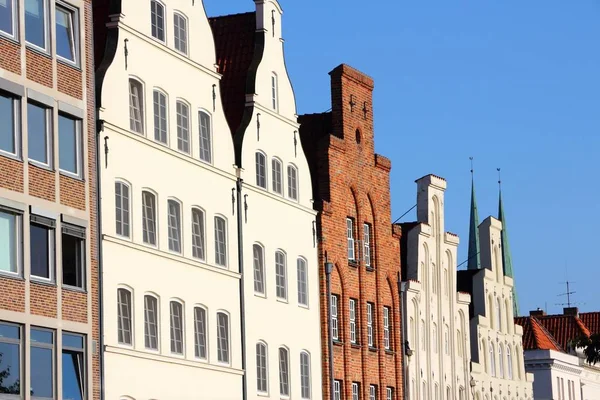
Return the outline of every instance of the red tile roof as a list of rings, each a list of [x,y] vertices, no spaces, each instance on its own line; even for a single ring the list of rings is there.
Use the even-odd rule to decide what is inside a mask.
[[[562,348],[568,350],[570,347],[569,343],[573,340],[578,338],[584,335],[589,336],[590,332],[581,321],[578,317],[567,315],[551,315],[549,316],[539,316],[538,319],[556,340],[560,344]]]
[[[579,313],[579,317],[592,334],[600,333],[600,312],[591,312],[587,313]]]
[[[254,57],[254,41],[256,29],[256,12],[248,12],[248,13],[229,15],[209,18],[215,42],[217,61],[219,71],[223,76],[220,83],[222,100],[227,120],[233,135],[235,134],[241,122],[244,111],[248,72]]]
[[[524,350],[547,350],[564,351],[554,338],[536,318],[537,317],[519,317],[515,318],[515,323],[521,325],[523,328],[523,346]]]

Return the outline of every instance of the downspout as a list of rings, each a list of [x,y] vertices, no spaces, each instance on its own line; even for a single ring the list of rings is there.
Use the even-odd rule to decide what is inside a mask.
[[[102,197],[101,193],[100,174],[101,163],[100,154],[100,135],[103,128],[102,126],[103,122],[99,118],[99,112],[94,103],[95,115],[94,121],[96,128],[96,191],[97,195],[96,200],[96,211],[97,215],[96,222],[97,253],[98,271],[98,291],[99,313],[99,350],[100,388],[100,399],[103,400],[105,398],[104,359],[104,344],[103,301],[103,288],[102,235],[102,223],[101,201]]]
[[[244,243],[243,239],[242,200],[242,192],[243,180],[240,176],[240,170],[238,167],[237,172],[236,190],[237,194],[237,215],[238,249],[238,259],[240,278],[239,294],[240,298],[241,349],[241,358],[243,374],[242,375],[242,400],[247,400],[247,386],[246,363],[246,348],[245,317],[245,292],[243,266],[243,249]]]
[[[327,305],[328,309],[327,313],[328,317],[328,344],[329,366],[330,399],[330,400],[334,400],[334,384],[333,353],[332,323],[331,312],[331,273],[333,269],[333,263],[325,261],[325,266],[326,279],[327,291]]]
[[[407,379],[402,379],[403,398],[410,398],[411,392],[407,396],[408,389],[407,380],[410,378],[408,374],[409,370],[407,362],[406,352],[408,348],[409,342],[405,339],[408,337],[406,331],[407,323],[406,318],[407,312],[405,304],[403,300],[404,289],[401,280],[400,273],[398,273],[398,281],[399,303],[399,307],[401,311],[402,325],[402,335],[403,341],[401,355],[402,359],[403,377]]]

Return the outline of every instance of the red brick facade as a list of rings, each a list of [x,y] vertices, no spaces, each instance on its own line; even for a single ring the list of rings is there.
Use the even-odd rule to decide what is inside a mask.
[[[15,74],[21,74],[21,49],[19,45],[12,42],[7,39],[0,36],[0,68],[11,72]]]
[[[391,389],[393,399],[402,399],[402,343],[398,284],[400,265],[399,231],[393,231],[391,220],[390,181],[391,162],[387,159],[374,153],[374,141],[372,99],[373,83],[372,79],[344,64],[331,71],[332,91],[332,111],[324,114],[306,115],[299,118],[302,143],[311,168],[315,205],[319,212],[317,223],[319,241],[323,362],[323,399],[330,399],[328,305],[325,262],[332,263],[331,292],[339,298],[337,309],[338,321],[338,339],[333,346],[333,376],[341,383],[342,399],[352,399],[352,382],[360,384],[360,399],[369,399],[370,385],[375,385],[378,399],[387,399],[387,389]],[[355,262],[348,258],[347,218],[353,218],[353,228]],[[351,343],[349,301],[356,300],[356,343]],[[373,346],[368,346],[367,302],[373,304]],[[364,244],[365,223],[370,226],[370,267],[366,266]],[[384,307],[389,308],[389,350],[384,347]]]

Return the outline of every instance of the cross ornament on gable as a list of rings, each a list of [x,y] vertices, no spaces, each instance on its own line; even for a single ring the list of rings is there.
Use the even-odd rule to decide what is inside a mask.
[[[369,111],[367,107],[367,102],[364,102],[363,104],[363,108],[362,110],[364,114],[364,119],[367,119],[367,114]]]
[[[350,103],[349,101],[350,109],[351,113],[353,113],[353,109],[356,104],[354,101],[353,96],[352,94],[350,97]]]

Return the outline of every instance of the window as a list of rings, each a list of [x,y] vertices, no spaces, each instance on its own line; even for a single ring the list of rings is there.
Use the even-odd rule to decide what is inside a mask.
[[[177,147],[179,151],[189,154],[190,150],[189,129],[189,108],[187,104],[181,101],[177,101],[176,105],[177,131]]]
[[[282,181],[282,165],[280,161],[276,159],[272,159],[272,187],[273,191],[279,194],[283,194]]]
[[[258,244],[254,244],[253,247],[254,286],[255,293],[265,294],[264,275],[264,251],[262,247]]]
[[[342,388],[341,381],[337,380],[334,380],[334,400],[342,400]]]
[[[56,53],[58,57],[74,64],[77,64],[79,46],[77,33],[78,31],[78,25],[77,14],[75,10],[69,7],[57,3],[55,9],[56,25],[55,23],[56,33]]]
[[[338,327],[338,301],[339,297],[336,295],[332,294],[331,297],[331,318],[332,332],[331,332],[333,340],[339,340]]]
[[[165,10],[163,5],[155,0],[151,0],[151,32],[153,37],[163,42],[165,41]]]
[[[144,295],[144,311],[145,317],[144,326],[145,348],[153,350],[158,350],[158,303],[156,297],[149,295]]]
[[[374,347],[375,345],[375,338],[374,325],[373,316],[374,304],[368,302],[367,305],[367,332],[368,346],[370,347]]]
[[[490,366],[491,376],[494,377],[496,376],[495,355],[495,351],[493,343],[490,342],[489,351]]]
[[[0,91],[0,120],[3,122],[0,125],[0,151],[8,153],[13,155],[18,156],[20,152],[19,145],[19,130],[19,119],[19,101],[15,98]],[[2,11],[3,10],[2,1],[0,1],[0,32],[2,29],[2,22],[3,18]],[[12,0],[5,0],[6,4],[10,6]]]
[[[174,41],[175,49],[179,51],[184,54],[187,54],[187,22],[184,16],[178,13],[174,13]]]
[[[25,38],[27,43],[39,48],[43,50],[47,50],[47,29],[46,22],[48,19],[46,14],[47,12],[47,5],[45,0],[28,0],[24,2],[25,4]]]
[[[256,344],[256,357],[257,379],[257,391],[263,393],[268,393],[267,376],[267,348],[265,344],[260,342]]]
[[[307,266],[306,261],[302,258],[297,258],[297,267],[298,289],[298,303],[305,306],[308,306],[308,289]]]
[[[290,165],[287,167],[288,179],[288,197],[293,200],[298,200],[298,181],[297,170],[294,166]]]
[[[507,346],[506,350],[507,356],[507,365],[508,379],[513,379],[513,365],[511,353],[510,346]]]
[[[130,190],[129,186],[122,182],[115,182],[115,196],[116,218],[116,233],[121,236],[128,237],[130,236],[130,199],[129,194]]]
[[[353,230],[354,221],[351,217],[346,219],[347,231],[347,248],[348,260],[350,261],[354,261],[355,259],[354,236],[354,228]]]
[[[85,367],[86,363],[85,352],[85,336],[63,332],[62,337],[62,377],[63,399],[81,400],[85,399],[86,395],[85,385],[86,379],[86,371]]]
[[[360,383],[356,382],[353,382],[352,385],[352,400],[359,400],[360,396]]]
[[[278,250],[275,255],[276,279],[276,296],[281,299],[287,299],[287,274],[286,257],[284,253]]]
[[[0,33],[3,33],[11,37],[15,37],[17,32],[15,28],[17,24],[18,13],[15,7],[15,0],[4,0],[0,2]]]
[[[129,97],[130,119],[130,129],[137,133],[144,134],[144,113],[143,86],[139,81],[129,78]]]
[[[277,75],[273,74],[272,74],[271,78],[272,92],[272,105],[273,109],[277,111],[278,109],[278,84]]]
[[[377,400],[377,386],[375,385],[370,385],[369,388],[369,400]]]
[[[386,390],[386,400],[393,400],[394,396],[394,388],[390,387],[387,387]]]
[[[498,352],[499,370],[499,376],[500,378],[504,378],[504,364],[503,347],[501,343],[498,348]]]
[[[60,170],[74,175],[78,177],[81,175],[81,137],[80,122],[74,119],[64,115],[59,115],[58,119],[59,139],[59,166]]]
[[[118,295],[118,344],[132,345],[132,299],[131,292],[123,288],[119,288],[117,293]]]
[[[62,228],[62,284],[73,287],[84,289],[86,284],[85,279],[85,241],[86,233],[84,228],[79,227],[63,223]]]
[[[256,185],[265,189],[267,188],[266,171],[266,156],[260,152],[256,152],[255,156],[256,170]]]
[[[206,338],[207,326],[206,328],[207,321],[206,310],[201,307],[194,307],[194,320],[195,352],[195,357],[203,359],[207,359],[207,336]]]
[[[364,256],[365,266],[367,267],[371,267],[371,225],[366,223],[363,225],[364,233],[363,237],[364,245]]]
[[[179,253],[181,253],[181,209],[180,205],[177,201],[173,200],[168,200],[168,230],[169,246],[169,250]]]
[[[166,95],[158,90],[154,90],[153,93],[154,117],[154,134],[155,140],[166,145],[168,141],[167,128],[167,106],[166,108],[167,100]]]
[[[170,338],[171,352],[177,354],[183,354],[183,313],[182,304],[175,301],[170,301]]]
[[[30,338],[31,342],[30,349],[30,390],[33,397],[40,398],[54,398],[54,346],[55,340],[53,331],[42,329],[32,328],[30,332]]]
[[[383,316],[384,338],[384,348],[387,350],[391,350],[390,330],[391,321],[390,323],[391,314],[391,310],[390,307],[384,307],[383,310]]]
[[[2,371],[2,386],[0,386],[0,390],[4,393],[11,395],[20,395],[21,391],[21,357],[22,337],[21,328],[17,325],[0,323],[0,353],[2,356],[0,359],[0,371]]]
[[[286,348],[281,347],[279,350],[279,369],[280,391],[280,395],[288,397],[290,395],[289,382],[289,354]]]
[[[156,236],[156,196],[152,193],[148,191],[142,191],[142,206],[143,228],[143,242],[150,245],[155,246],[157,245]]]
[[[31,215],[30,232],[30,252],[31,276],[41,280],[50,281],[54,280],[54,258],[55,240],[55,221],[47,218],[35,215]]]
[[[226,224],[225,220],[221,217],[215,217],[215,263],[220,266],[227,267],[227,261],[226,252],[227,248],[226,231]]]
[[[309,354],[305,352],[301,352],[300,357],[300,366],[301,388],[301,399],[311,399],[310,371],[310,358]]]
[[[192,211],[192,245],[193,257],[201,260],[205,260],[205,236],[204,217],[204,213],[201,209],[193,208]]]
[[[16,214],[0,208],[0,272],[15,274],[20,273],[21,258],[21,214]]]
[[[200,149],[200,159],[208,163],[211,163],[211,125],[210,116],[206,112],[200,111],[199,114]]]
[[[40,163],[46,166],[50,167],[52,158],[51,131],[50,113],[49,109],[32,103],[28,103],[27,112],[28,136],[28,155],[29,159]]]
[[[357,325],[356,320],[357,322],[356,313],[356,300],[354,299],[350,299],[349,302],[349,311],[350,337],[350,341],[353,345],[357,343]]]
[[[217,333],[217,339],[218,361],[224,363],[229,363],[229,320],[228,315],[220,311],[217,315],[218,328]]]

